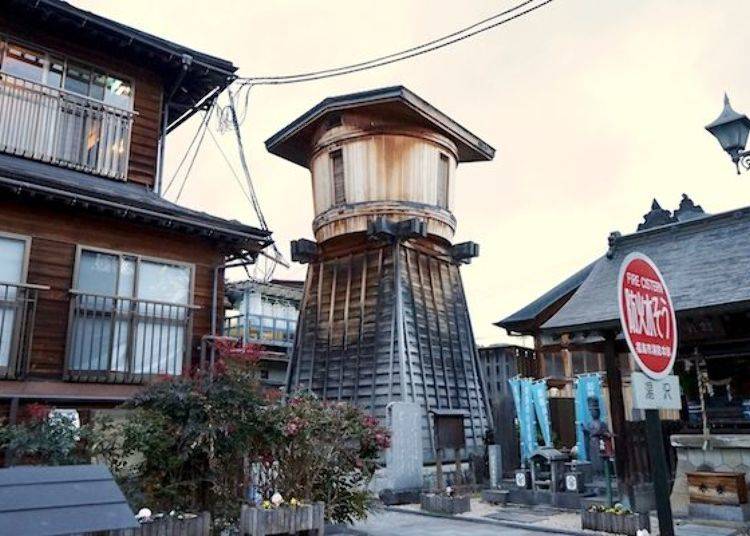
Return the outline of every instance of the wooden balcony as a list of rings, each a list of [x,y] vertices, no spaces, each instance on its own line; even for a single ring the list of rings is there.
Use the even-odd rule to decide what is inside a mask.
[[[69,381],[127,383],[141,383],[155,377],[168,375],[173,376],[180,375],[189,370],[191,354],[190,349],[192,315],[198,307],[191,305],[153,301],[128,297],[86,293],[74,290],[71,297],[65,368],[65,379]]]
[[[49,287],[35,285],[15,284],[0,282],[0,379],[23,379],[27,373],[29,362],[29,357],[32,347],[38,292],[49,289]]]
[[[131,133],[135,112],[117,108],[96,100],[61,89],[26,80],[0,72],[0,151],[19,156],[71,168],[88,173],[124,180],[127,175]]]

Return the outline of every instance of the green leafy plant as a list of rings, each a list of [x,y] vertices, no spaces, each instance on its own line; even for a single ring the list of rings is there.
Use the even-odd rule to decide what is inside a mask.
[[[10,465],[15,464],[66,465],[84,463],[89,463],[90,457],[86,443],[89,433],[87,427],[77,428],[68,417],[60,416],[49,419],[51,407],[40,404],[30,404],[24,408],[18,423],[0,427],[0,448],[6,451],[6,464]]]
[[[308,501],[325,501],[327,520],[339,523],[348,523],[365,518],[372,507],[372,498],[367,488],[378,466],[378,460],[381,450],[389,446],[390,438],[388,431],[379,425],[377,420],[347,403],[325,403],[310,394],[300,394],[289,399],[287,404],[268,407],[263,415],[270,428],[265,447],[256,458],[261,468],[260,493],[267,498],[276,491]]]
[[[246,481],[247,454],[263,437],[266,426],[261,419],[261,410],[266,401],[262,398],[256,366],[258,352],[255,348],[245,347],[239,350],[220,352],[220,357],[211,371],[197,371],[184,377],[166,377],[148,387],[123,407],[132,410],[122,422],[105,421],[99,425],[93,451],[103,457],[119,476],[133,506],[146,506],[157,511],[210,511],[217,519],[233,519],[238,514]]]

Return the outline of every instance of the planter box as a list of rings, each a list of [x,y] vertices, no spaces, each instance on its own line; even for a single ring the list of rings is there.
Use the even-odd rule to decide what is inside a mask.
[[[464,496],[449,496],[433,494],[421,494],[421,509],[429,512],[453,515],[470,511],[470,498],[468,495]]]
[[[241,534],[256,536],[294,534],[304,531],[320,536],[324,535],[324,522],[325,506],[323,502],[318,502],[313,504],[294,507],[283,506],[279,508],[267,510],[248,505],[243,505],[241,510],[240,525]]]
[[[623,515],[617,515],[612,513],[583,510],[581,514],[582,528],[597,531],[635,536],[639,529],[645,529],[650,531],[650,519],[648,514],[644,513],[635,513]]]
[[[108,532],[109,536],[160,536],[164,535],[177,536],[209,536],[211,529],[211,517],[209,512],[204,512],[193,516],[187,516],[183,519],[169,516],[157,517],[153,521],[141,524],[140,528],[132,529],[126,529]]]

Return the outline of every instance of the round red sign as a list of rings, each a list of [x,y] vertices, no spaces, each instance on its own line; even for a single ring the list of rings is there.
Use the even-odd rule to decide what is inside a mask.
[[[624,260],[621,266],[618,281],[618,300],[622,328],[630,349],[642,371],[653,379],[660,379],[670,374],[675,360],[677,347],[677,327],[674,309],[667,287],[660,272],[651,259],[640,253],[631,253]]]

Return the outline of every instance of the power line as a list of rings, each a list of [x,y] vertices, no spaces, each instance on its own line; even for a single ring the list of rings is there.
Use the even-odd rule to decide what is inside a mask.
[[[218,140],[212,130],[209,129],[209,134],[214,142],[225,162],[229,168],[238,186],[247,200],[252,206],[252,201],[243,184],[238,174],[234,168],[225,152],[219,143]]]
[[[166,195],[171,188],[194,147],[195,145],[195,149],[192,160],[194,162],[196,153],[200,147],[200,141],[196,147],[195,144],[200,138],[202,142],[201,131],[208,122],[209,114],[206,113],[201,123],[184,154],[174,173],[163,192],[162,195]]]
[[[205,137],[206,132],[208,129],[209,120],[212,108],[205,111],[205,120],[202,124],[202,131],[189,165],[186,171],[184,179],[180,187],[177,195],[174,202],[178,202],[188,181],[189,177],[201,146]]]
[[[337,68],[328,69],[307,74],[303,73],[295,75],[239,78],[240,83],[246,85],[277,85],[311,81],[340,76],[376,68],[412,58],[434,51],[464,40],[522,17],[551,3],[554,0],[546,0],[511,16],[468,33],[465,32],[489,21],[508,14],[530,4],[533,0],[526,0],[505,11],[438,39],[407,49],[371,60]]]

